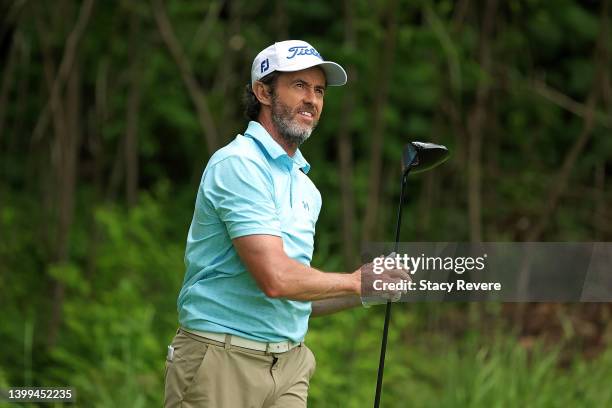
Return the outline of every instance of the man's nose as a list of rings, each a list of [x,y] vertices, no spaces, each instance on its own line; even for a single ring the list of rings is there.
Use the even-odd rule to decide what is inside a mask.
[[[303,95],[303,102],[306,103],[316,106],[317,104],[317,100],[315,91],[313,88],[310,88],[306,89]]]

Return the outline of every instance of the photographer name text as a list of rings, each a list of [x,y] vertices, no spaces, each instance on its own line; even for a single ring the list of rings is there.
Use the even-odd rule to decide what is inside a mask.
[[[452,282],[436,282],[428,280],[421,280],[417,282],[406,280],[402,280],[398,282],[385,282],[382,280],[375,280],[373,283],[373,289],[377,291],[443,291],[449,293],[453,291],[500,291],[503,285],[499,282],[468,282],[462,279]]]

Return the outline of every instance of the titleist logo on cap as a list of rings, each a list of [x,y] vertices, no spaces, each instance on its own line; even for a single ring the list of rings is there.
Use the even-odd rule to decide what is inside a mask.
[[[309,48],[306,46],[293,46],[288,49],[288,51],[289,55],[285,58],[290,59],[291,59],[295,57],[296,56],[307,55],[312,55],[317,57],[322,60],[323,59],[321,55],[317,52],[315,48]]]

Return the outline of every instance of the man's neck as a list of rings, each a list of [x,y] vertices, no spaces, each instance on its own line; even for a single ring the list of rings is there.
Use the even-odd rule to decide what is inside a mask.
[[[297,144],[292,144],[286,141],[278,131],[275,126],[270,115],[263,112],[259,116],[258,121],[270,135],[286,152],[290,157],[294,156],[298,148]]]

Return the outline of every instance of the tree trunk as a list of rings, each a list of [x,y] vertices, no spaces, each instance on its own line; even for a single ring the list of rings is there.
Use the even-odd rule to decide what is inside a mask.
[[[426,172],[423,176],[423,190],[419,197],[419,208],[418,217],[415,223],[416,227],[416,239],[420,241],[428,240],[430,235],[431,223],[431,209],[434,208],[437,198],[441,177],[433,172]],[[440,125],[441,113],[437,113],[432,120],[432,135],[441,134],[441,131],[437,130]]]
[[[372,144],[369,171],[369,184],[368,198],[362,234],[362,241],[368,241],[372,239],[378,216],[378,210],[380,199],[380,192],[382,165],[382,147],[384,143],[385,129],[384,113],[387,105],[389,83],[392,75],[396,44],[397,25],[396,0],[389,0],[385,16],[386,22],[385,38],[382,47],[382,55],[380,60],[378,80],[373,82],[374,103],[373,126],[371,134]]]
[[[605,187],[606,185],[605,160],[595,166],[594,173],[594,200],[595,206],[593,216],[594,238],[595,241],[604,241],[603,237],[606,229],[605,226],[607,222],[606,213],[606,206]]]
[[[224,29],[225,35],[224,39],[225,45],[225,50],[218,65],[216,76],[214,82],[214,93],[221,95],[229,95],[233,93],[235,88],[236,83],[243,84],[243,81],[238,81],[236,77],[235,63],[236,55],[243,47],[245,42],[241,34],[242,17],[241,2],[237,1],[233,1],[228,4],[228,22]],[[220,138],[224,144],[233,139],[235,135],[231,132],[235,125],[231,119],[235,117],[234,112],[238,104],[224,103],[221,107],[219,126]],[[201,161],[197,166],[201,171]],[[198,173],[198,179],[202,176]],[[241,89],[240,85],[237,89]]]
[[[53,243],[55,247],[51,262],[57,264],[67,263],[69,259],[69,240],[74,210],[74,198],[76,179],[77,155],[80,136],[80,78],[78,68],[74,65],[78,58],[78,45],[84,33],[93,9],[94,0],[85,0],[80,9],[76,22],[67,39],[61,62],[55,76],[52,59],[46,38],[47,30],[43,29],[41,18],[37,18],[37,28],[41,39],[47,82],[50,89],[48,102],[41,113],[32,138],[37,139],[37,134],[41,136],[46,126],[45,116],[49,109],[53,118],[55,136],[51,146],[51,161],[56,179],[57,226]],[[53,280],[51,315],[48,322],[47,346],[53,347],[57,339],[61,322],[65,288],[61,281]],[[65,81],[69,81],[66,98],[67,111],[65,111],[62,99],[62,90]]]
[[[46,259],[50,262],[54,262],[57,256],[56,241],[58,226],[58,194],[59,188],[57,184],[60,177],[58,171],[59,165],[55,139],[43,138],[50,114],[54,134],[57,138],[66,133],[65,115],[63,106],[61,102],[54,104],[55,110],[50,113],[47,105],[43,107],[31,140],[31,145],[35,146],[44,141],[48,143],[48,157],[44,158],[50,162],[51,171],[47,171],[47,168],[40,170],[43,210],[44,218],[49,221],[45,225],[41,224],[40,235],[44,244]],[[46,34],[50,29],[44,23],[39,8],[34,9],[39,12],[35,22],[41,48],[45,85],[50,96],[56,76],[55,66],[48,38]]]
[[[133,207],[137,202],[139,170],[138,127],[138,123],[140,107],[142,82],[142,76],[140,60],[142,57],[135,51],[131,54],[130,71],[130,83],[128,93],[126,116],[125,153],[126,177],[126,199],[129,207]],[[138,40],[140,29],[140,24],[138,14],[133,12],[130,18],[130,39],[131,49],[138,50]]]
[[[59,157],[58,180],[59,190],[58,205],[59,215],[58,224],[56,263],[61,264],[69,262],[69,254],[70,232],[74,216],[74,210],[78,153],[80,141],[80,116],[81,112],[80,97],[80,75],[78,65],[74,65],[72,74],[69,78],[66,96],[67,118],[66,116],[67,133],[63,135],[56,135],[56,145]],[[54,282],[52,309],[49,324],[48,344],[52,347],[57,339],[62,319],[62,310],[65,294],[65,285],[60,281]]]
[[[5,133],[5,117],[8,97],[14,84],[15,62],[17,59],[18,50],[17,43],[17,34],[15,33],[12,38],[5,67],[2,76],[2,82],[0,86],[0,154],[2,153],[3,137],[3,133]],[[2,212],[2,208],[4,201],[5,189],[0,184],[0,215]],[[4,163],[0,163],[0,177],[4,177],[6,164]],[[7,154],[10,154],[9,143],[6,143]]]
[[[10,92],[14,83],[14,72],[15,62],[17,58],[17,34],[14,33],[9,48],[7,60],[2,74],[2,82],[0,86],[0,147],[2,142],[2,134],[5,129],[5,120],[7,101]]]
[[[26,73],[30,72],[31,50],[28,40],[17,31],[17,37],[20,53],[19,67],[20,74],[18,80],[16,100],[15,102],[16,108],[15,118],[13,122],[13,128],[11,133],[13,136],[11,140],[8,144],[8,152],[13,151],[13,143],[17,142],[16,135],[20,135],[24,133],[24,128],[25,124],[28,120],[27,111],[29,96],[30,77]],[[36,167],[34,166],[26,166],[27,171]],[[28,156],[28,164],[30,164]]]
[[[91,153],[93,162],[93,174],[95,197],[95,202],[99,203],[103,201],[104,195],[103,178],[104,152],[101,134],[107,122],[108,63],[106,59],[98,62],[97,69],[95,87],[95,103],[93,117],[90,121],[90,125],[88,133],[89,149]],[[101,232],[95,217],[97,206],[95,205],[91,207],[90,220],[90,229],[87,254],[86,275],[86,280],[91,280],[95,277],[96,261]]]
[[[468,120],[468,156],[467,160],[468,178],[468,200],[470,235],[470,239],[473,243],[482,241],[481,185],[482,151],[482,135],[487,113],[487,106],[490,89],[489,77],[481,77],[477,89],[475,106]],[[479,62],[486,76],[491,72],[491,58],[490,41],[493,33],[497,7],[497,0],[487,0],[480,38],[480,53]]]
[[[345,269],[352,269],[355,265],[356,260],[355,255],[355,230],[354,226],[356,222],[355,205],[353,186],[353,163],[351,129],[354,106],[354,94],[352,82],[355,78],[355,68],[352,63],[347,66],[348,83],[345,87],[338,134],[338,145],[342,214],[342,244]],[[344,45],[348,52],[355,53],[357,48],[353,14],[354,10],[349,0],[344,0],[344,17]]]

